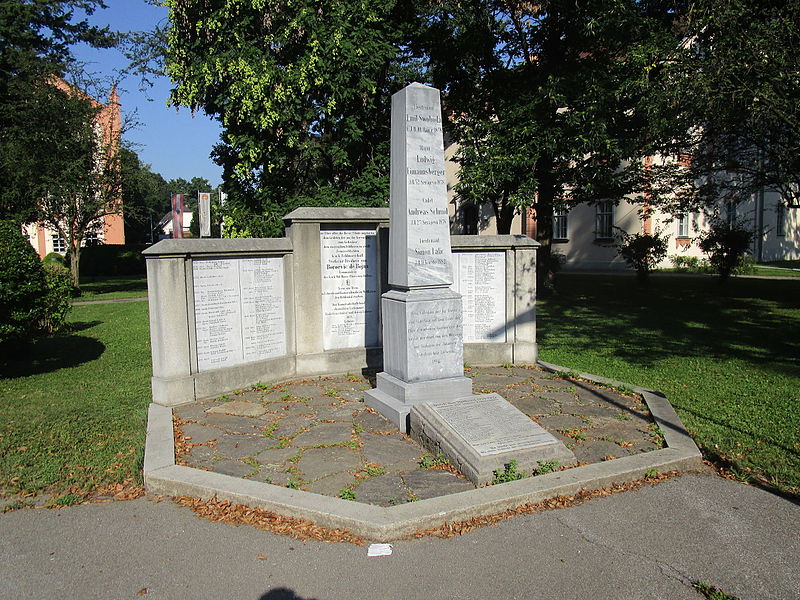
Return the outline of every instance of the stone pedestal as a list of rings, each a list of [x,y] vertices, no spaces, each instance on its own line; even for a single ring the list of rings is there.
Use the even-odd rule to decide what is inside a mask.
[[[389,260],[388,271],[391,290],[382,296],[384,372],[378,374],[376,388],[366,393],[365,401],[404,430],[408,430],[408,414],[414,404],[434,400],[454,400],[471,394],[471,381],[463,375],[463,335],[461,295],[449,289],[453,282],[453,259],[450,243],[441,112],[439,90],[415,83],[395,94],[392,100]]]

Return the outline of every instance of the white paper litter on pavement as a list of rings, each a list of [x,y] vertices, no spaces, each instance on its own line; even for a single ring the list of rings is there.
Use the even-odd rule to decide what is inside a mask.
[[[368,550],[368,557],[384,556],[388,556],[392,554],[392,545],[383,543],[374,543],[369,545]]]

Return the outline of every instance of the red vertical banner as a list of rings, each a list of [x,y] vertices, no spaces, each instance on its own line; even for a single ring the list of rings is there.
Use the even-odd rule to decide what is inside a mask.
[[[172,239],[183,239],[183,224],[184,202],[185,194],[172,194],[171,198],[172,202],[172,222],[173,226],[172,231]]]

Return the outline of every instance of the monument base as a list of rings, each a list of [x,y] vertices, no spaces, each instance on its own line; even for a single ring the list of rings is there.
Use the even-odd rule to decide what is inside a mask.
[[[528,474],[547,463],[553,462],[558,463],[549,465],[550,469],[576,464],[575,456],[564,444],[496,393],[474,395],[452,401],[423,403],[414,405],[410,412],[410,435],[424,447],[434,454],[442,453],[469,479],[478,486],[492,481],[496,470],[503,471],[505,466],[515,459],[519,472]]]
[[[421,403],[435,401],[452,401],[464,397],[469,397],[472,393],[472,380],[466,377],[454,377],[410,383],[401,380],[385,372],[381,372],[376,375],[376,388],[365,392],[365,401],[367,405],[376,410],[399,427],[404,432],[409,432],[408,416],[413,405]]]

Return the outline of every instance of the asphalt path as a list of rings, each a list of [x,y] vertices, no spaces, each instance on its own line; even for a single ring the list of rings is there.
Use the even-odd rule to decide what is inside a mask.
[[[800,505],[767,492],[710,475],[685,475],[639,490],[597,499],[572,508],[522,516],[451,539],[426,538],[393,543],[392,556],[367,557],[367,546],[299,541],[247,527],[208,522],[168,500],[144,499],[63,508],[13,511],[0,516],[0,598],[95,599],[246,599],[250,600],[417,599],[700,599],[691,582],[702,580],[743,599],[800,599]]]

